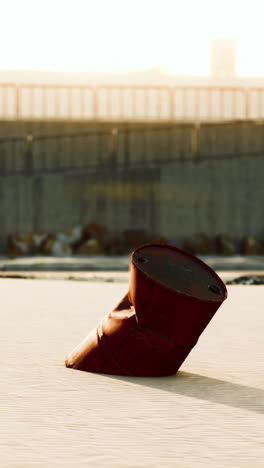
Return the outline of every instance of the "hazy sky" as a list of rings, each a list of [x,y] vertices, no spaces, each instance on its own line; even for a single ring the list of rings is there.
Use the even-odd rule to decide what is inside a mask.
[[[13,69],[34,69],[100,71],[117,71],[142,70],[162,64],[168,71],[181,74],[207,74],[209,68],[208,51],[209,38],[225,37],[238,39],[238,73],[249,75],[264,75],[263,47],[264,43],[264,0],[144,0],[0,0],[1,23],[0,32],[0,68]]]

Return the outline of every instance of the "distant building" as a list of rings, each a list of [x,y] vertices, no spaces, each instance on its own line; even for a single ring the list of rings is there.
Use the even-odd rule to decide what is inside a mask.
[[[211,74],[216,77],[216,76],[221,77],[232,76],[236,75],[236,57],[237,47],[236,40],[232,39],[213,39],[211,42]]]

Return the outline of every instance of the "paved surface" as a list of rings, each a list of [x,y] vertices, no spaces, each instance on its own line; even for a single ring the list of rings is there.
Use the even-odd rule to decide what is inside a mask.
[[[129,264],[129,256],[105,256],[102,255],[98,256],[80,256],[60,257],[38,256],[19,257],[12,259],[5,257],[0,257],[0,270],[5,271],[127,271]]]
[[[0,271],[127,271],[129,264],[129,255],[121,256],[104,256],[81,256],[59,257],[38,256],[28,257],[18,257],[14,259],[10,259],[6,257],[0,257]],[[259,271],[264,271],[264,256],[206,256],[198,256],[214,269],[222,271],[246,271],[250,270]]]
[[[97,322],[99,318],[112,308],[126,291],[128,285],[117,283],[110,284],[59,281],[0,279],[1,304],[0,352],[1,368],[0,468],[100,467],[107,468],[168,467],[175,468],[206,467],[263,468],[264,452],[264,379],[263,326],[264,286],[229,286],[229,297],[217,313],[177,375],[164,378],[122,378],[85,373],[64,367],[64,357],[87,333]]]

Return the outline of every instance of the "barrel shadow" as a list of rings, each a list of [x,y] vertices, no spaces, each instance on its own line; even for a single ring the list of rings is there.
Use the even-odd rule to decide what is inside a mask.
[[[149,378],[141,377],[131,377],[107,376],[111,378],[128,381],[134,384],[145,386],[177,394],[208,401],[258,413],[264,414],[264,390],[256,388],[196,374],[182,371],[178,371],[177,375],[166,377]]]

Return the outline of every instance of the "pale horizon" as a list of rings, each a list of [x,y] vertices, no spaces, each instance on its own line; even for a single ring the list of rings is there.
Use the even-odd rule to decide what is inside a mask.
[[[96,3],[90,0],[46,0],[45,3],[39,0],[25,0],[23,3],[17,0],[11,0],[7,3],[0,0],[2,16],[0,38],[3,49],[0,58],[0,70],[42,71],[72,73],[141,73],[160,66],[164,67],[164,73],[172,75],[187,76],[209,76],[210,40],[216,38],[231,38],[237,40],[237,76],[259,77],[264,76],[264,62],[260,60],[264,36],[262,25],[264,6],[261,2],[256,0],[241,2],[224,0],[220,3],[215,1],[203,0],[198,3],[193,0],[187,0],[183,3],[177,0],[132,0],[97,0]]]

